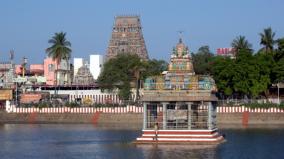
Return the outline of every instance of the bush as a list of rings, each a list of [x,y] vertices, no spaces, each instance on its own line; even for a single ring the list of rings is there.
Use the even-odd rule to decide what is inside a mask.
[[[71,107],[72,108],[81,106],[80,105],[80,104],[76,102],[66,102],[65,105],[67,107]]]
[[[126,105],[112,104],[104,104],[98,103],[100,104],[93,104],[92,107],[100,108],[101,107],[126,107]]]

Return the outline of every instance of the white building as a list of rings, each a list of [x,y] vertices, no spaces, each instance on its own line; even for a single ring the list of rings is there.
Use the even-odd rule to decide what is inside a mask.
[[[73,71],[74,75],[73,73],[74,77],[75,77],[77,73],[79,68],[83,66],[83,58],[74,58],[74,64],[73,62],[74,66],[74,73]]]
[[[97,55],[90,55],[90,71],[93,76],[94,79],[96,80],[98,77],[100,73],[103,66],[104,61],[104,57],[101,55],[95,54]]]
[[[55,94],[55,90],[46,90],[43,92],[48,92],[51,94],[64,95],[68,95],[69,99],[69,101],[73,102],[77,100],[75,99],[80,99],[83,101],[86,99],[91,99],[92,103],[99,103],[103,104],[108,103],[117,103],[117,104],[122,102],[117,94],[118,93],[111,93],[103,92],[99,89],[84,90],[81,89],[77,90],[57,90]]]

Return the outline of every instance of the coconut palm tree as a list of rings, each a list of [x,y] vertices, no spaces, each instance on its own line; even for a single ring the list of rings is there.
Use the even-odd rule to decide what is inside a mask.
[[[241,35],[237,37],[232,41],[231,46],[238,52],[241,50],[245,50],[252,51],[252,44],[249,43],[248,40],[246,40],[245,36],[241,36]]]
[[[264,50],[266,53],[271,52],[273,51],[273,47],[275,43],[274,36],[275,36],[275,32],[272,31],[271,27],[264,29],[263,33],[259,33],[259,34],[261,37],[261,39],[260,44],[265,46],[261,49]]]
[[[60,65],[61,60],[66,60],[68,61],[70,59],[72,50],[71,49],[71,44],[70,42],[66,40],[66,33],[62,32],[58,32],[60,33],[55,33],[54,36],[47,42],[52,45],[50,47],[46,49],[46,53],[49,54],[47,55],[57,62],[57,67],[55,71],[56,71],[56,84],[57,86],[58,65]]]
[[[284,52],[284,38],[281,38],[277,40],[278,49],[279,51]]]
[[[282,58],[284,57],[284,38],[281,38],[277,40],[276,41],[278,48],[274,51],[276,52],[274,56],[274,58],[277,62],[278,61]]]

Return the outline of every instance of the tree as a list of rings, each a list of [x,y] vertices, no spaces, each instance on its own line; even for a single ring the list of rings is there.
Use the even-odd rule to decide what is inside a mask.
[[[284,38],[281,38],[276,41],[278,46],[278,50],[282,52],[284,52]]]
[[[131,95],[131,86],[133,89],[133,85],[131,83],[136,82],[136,91],[138,90],[140,85],[140,81],[148,76],[158,75],[168,67],[166,61],[153,59],[154,60],[145,61],[141,60],[136,54],[121,54],[114,58],[109,60],[105,63],[102,71],[97,81],[102,89],[103,90],[107,90],[111,91],[117,89],[118,89],[118,93],[121,98],[125,100],[129,100]],[[140,96],[138,92],[136,97]]]
[[[274,58],[276,62],[282,59],[283,57],[284,59],[284,38],[281,38],[276,41],[278,47],[276,51],[276,53],[274,57]]]
[[[253,55],[247,50],[243,49],[239,51],[237,59],[232,59],[220,57],[215,57],[213,61],[212,70],[213,76],[217,85],[219,92],[222,92],[228,97],[232,95],[236,95],[240,97],[248,96],[253,98],[258,96],[263,93],[267,97],[268,93],[268,89],[271,84],[271,69],[274,68],[274,62],[272,54],[259,54]]]
[[[213,53],[211,53],[209,46],[201,46],[196,54],[192,54],[193,66],[194,70],[196,74],[211,74],[211,60],[213,56]]]
[[[265,97],[267,98],[269,94],[269,89],[268,89],[273,81],[272,74],[272,69],[274,68],[275,64],[272,54],[256,54],[255,56],[254,54],[255,68],[253,69],[257,70],[257,76],[253,79],[255,80],[259,83],[255,84],[257,85],[256,90],[256,94],[264,93]]]
[[[145,71],[143,71],[143,78],[145,78],[149,76],[152,76],[159,75],[164,71],[166,71],[168,67],[168,63],[166,61],[162,60],[159,60],[154,59],[150,60],[144,63],[145,69]]]
[[[237,37],[232,41],[231,46],[238,52],[241,50],[245,50],[252,51],[252,44],[249,43],[248,40],[246,40],[245,36],[241,36],[241,35]]]
[[[121,54],[114,58],[113,58],[109,60],[105,63],[102,71],[97,81],[102,89],[103,90],[107,90],[111,91],[115,89],[118,89],[118,93],[120,97],[121,98],[125,100],[129,100],[131,93],[131,87],[130,83],[132,82],[135,77],[135,72],[137,69],[142,67],[143,63],[140,59],[136,54]]]
[[[219,92],[220,92],[227,96],[227,97],[232,95],[233,93],[233,84],[232,80],[234,75],[234,72],[235,64],[233,60],[229,58],[219,57],[221,56],[216,56],[215,58],[214,56],[212,63],[213,63],[212,67],[212,71],[213,77],[215,81]]]
[[[262,37],[261,38],[260,44],[263,45],[265,46],[260,50],[264,50],[267,53],[272,53],[274,44],[275,44],[274,35],[275,37],[275,32],[272,31],[271,27],[264,29],[263,33],[260,33],[258,34]]]
[[[276,64],[274,68],[273,69],[273,70],[274,80],[275,78],[274,83],[283,82],[284,82],[284,58],[281,58]]]
[[[60,32],[59,33],[55,33],[54,36],[47,42],[52,45],[50,47],[46,49],[46,52],[50,58],[51,57],[54,61],[55,59],[57,63],[56,74],[56,82],[57,82],[58,70],[58,66],[63,59],[65,60],[69,60],[71,56],[71,53],[72,51],[70,47],[71,47],[71,43],[66,39],[66,33]],[[55,84],[57,85],[57,83]]]

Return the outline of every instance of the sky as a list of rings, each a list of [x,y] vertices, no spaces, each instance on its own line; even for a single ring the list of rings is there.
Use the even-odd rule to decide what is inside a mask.
[[[45,56],[46,56],[45,49],[49,47],[48,40],[57,32],[63,31],[67,33],[67,38],[72,44],[72,57],[82,57],[88,60],[89,54],[98,54],[105,55],[110,38],[115,16],[120,15],[139,15],[141,18],[143,33],[148,53],[150,58],[169,60],[172,48],[178,41],[179,36],[178,31],[183,31],[183,40],[188,46],[191,52],[196,52],[198,48],[204,45],[209,45],[212,52],[216,52],[216,49],[222,47],[229,47],[233,39],[240,35],[244,35],[253,46],[255,50],[261,49],[259,33],[265,28],[271,27],[276,34],[276,38],[284,37],[284,22],[282,17],[284,4],[284,0],[100,0],[25,0],[0,0],[0,61],[8,60],[9,56],[9,52],[12,48],[15,53],[15,60],[19,63],[24,56],[28,58],[28,63],[42,63]]]

